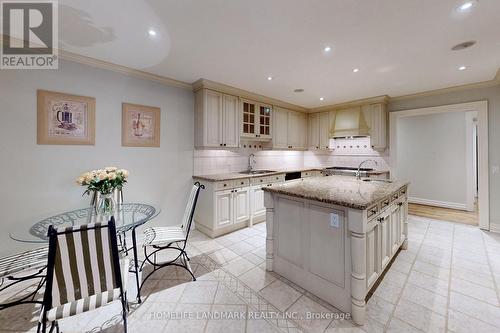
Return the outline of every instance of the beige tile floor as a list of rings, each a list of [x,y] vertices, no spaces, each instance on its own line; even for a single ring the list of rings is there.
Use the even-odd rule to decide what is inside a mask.
[[[367,303],[367,323],[363,326],[356,326],[349,320],[339,319],[340,314],[338,310],[278,275],[265,271],[265,224],[256,225],[213,240],[196,231],[192,233],[189,246],[192,267],[199,280],[191,282],[188,274],[181,269],[170,267],[158,271],[147,281],[143,290],[144,300],[141,305],[132,301],[129,317],[129,332],[352,332],[500,332],[500,302],[498,285],[500,281],[500,235],[484,232],[475,227],[411,216],[409,224],[409,250],[400,252]],[[102,309],[63,320],[59,323],[63,332],[121,332],[120,304],[112,304]],[[35,331],[39,308],[29,305],[0,311],[0,331]],[[133,299],[134,290],[132,282],[129,291],[129,298]],[[4,300],[18,291],[2,296]],[[316,316],[312,320],[308,314]]]

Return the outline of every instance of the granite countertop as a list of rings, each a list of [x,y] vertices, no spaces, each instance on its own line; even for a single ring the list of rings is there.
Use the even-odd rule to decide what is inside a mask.
[[[307,178],[300,182],[277,184],[270,187],[263,188],[264,191],[281,194],[333,204],[355,209],[364,210],[370,206],[390,195],[409,183],[396,181],[391,183],[378,181],[366,182],[362,180],[357,180],[356,177],[334,175],[326,177],[315,177]]]
[[[199,179],[209,181],[225,181],[237,179],[245,179],[249,178],[262,177],[291,172],[317,171],[321,171],[323,168],[304,168],[300,169],[284,169],[262,174],[243,174],[235,172],[233,173],[211,174],[209,175],[195,175],[191,178],[195,179]]]

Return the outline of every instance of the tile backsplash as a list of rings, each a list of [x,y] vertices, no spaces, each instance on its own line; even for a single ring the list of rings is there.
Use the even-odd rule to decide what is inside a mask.
[[[347,139],[336,139],[331,141],[330,147],[334,148],[333,150],[311,151],[304,152],[304,167],[320,167],[337,166],[356,167],[363,161],[367,159],[372,159],[378,162],[378,166],[372,163],[364,166],[379,170],[390,170],[388,151],[383,152],[379,152],[371,148],[370,137],[359,137],[361,138]]]
[[[255,168],[260,169],[281,170],[308,167],[349,166],[356,166],[362,161],[366,159],[373,159],[378,162],[378,166],[368,164],[367,167],[371,167],[378,170],[389,170],[389,156],[385,153],[380,153],[371,149],[370,138],[355,138],[353,139],[337,139],[333,142],[335,150],[313,151],[293,151],[265,150],[250,148],[239,148],[223,150],[194,150],[193,162],[194,164],[193,171],[195,175],[211,174],[236,172],[246,170],[248,166],[248,156],[253,153],[256,161]]]
[[[304,152],[300,151],[286,151],[236,148],[232,150],[194,150],[194,164],[193,171],[195,175],[235,172],[246,170],[248,167],[248,158],[250,154],[254,153],[256,162],[255,169],[269,169],[273,170],[284,169],[302,168],[304,165],[304,160],[303,156]]]

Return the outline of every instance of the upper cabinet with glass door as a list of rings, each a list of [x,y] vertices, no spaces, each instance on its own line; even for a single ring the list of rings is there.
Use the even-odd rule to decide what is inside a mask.
[[[242,122],[241,137],[243,138],[261,141],[267,141],[272,139],[272,106],[265,104],[248,100],[242,100],[241,106],[242,108]]]

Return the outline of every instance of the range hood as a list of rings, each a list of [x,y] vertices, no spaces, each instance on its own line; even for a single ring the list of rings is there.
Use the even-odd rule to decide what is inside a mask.
[[[331,138],[359,137],[369,136],[369,132],[370,128],[367,124],[361,108],[352,108],[350,109],[340,110],[336,112],[333,130],[331,133]]]

